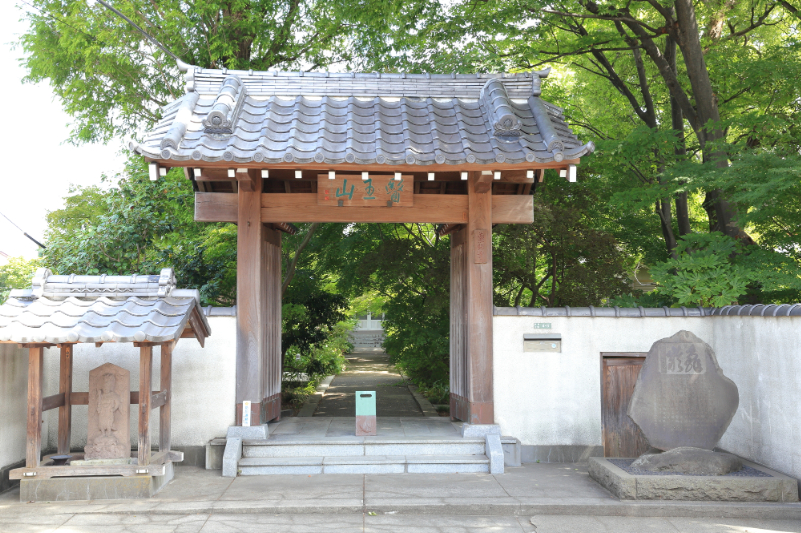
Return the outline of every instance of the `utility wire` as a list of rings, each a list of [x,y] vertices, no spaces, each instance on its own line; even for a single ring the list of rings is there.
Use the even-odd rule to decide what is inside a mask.
[[[46,246],[45,246],[37,240],[31,236],[16,224],[3,213],[1,211],[0,214],[14,226],[23,233],[25,237],[26,237],[32,241],[40,247],[46,250]]]
[[[182,61],[178,57],[169,50],[159,41],[148,33],[142,28],[118,10],[103,0],[95,0],[108,9],[127,22],[141,33],[145,37],[167,54],[177,61]]]

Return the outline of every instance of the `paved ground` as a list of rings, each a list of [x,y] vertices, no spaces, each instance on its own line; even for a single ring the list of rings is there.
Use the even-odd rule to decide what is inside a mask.
[[[405,417],[424,416],[402,377],[391,363],[387,354],[383,353],[368,352],[347,355],[348,365],[346,371],[336,376],[325,393],[314,414],[315,417],[355,417],[355,391],[376,391],[378,417]]]
[[[193,467],[178,467],[175,480],[153,499],[137,501],[103,501],[26,504],[18,501],[18,490],[0,495],[0,533],[119,533],[269,533],[329,532],[448,533],[502,533],[511,532],[546,533],[645,532],[666,533],[801,533],[801,504],[690,503],[674,502],[620,502],[587,477],[586,467],[573,464],[529,464],[497,476],[486,474],[440,474],[273,476],[222,478],[218,471],[208,471]]]

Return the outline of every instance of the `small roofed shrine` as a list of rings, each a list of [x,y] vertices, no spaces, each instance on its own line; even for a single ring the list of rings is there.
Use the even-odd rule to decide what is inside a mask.
[[[54,275],[44,267],[36,272],[30,289],[12,291],[7,301],[0,306],[0,343],[15,343],[29,351],[27,406],[27,442],[25,466],[11,471],[10,478],[28,482],[70,477],[91,482],[91,476],[149,476],[168,481],[172,474],[172,463],[183,460],[183,453],[171,450],[171,414],[172,358],[176,343],[182,338],[195,338],[202,346],[211,329],[201,309],[198,291],[177,289],[173,269],[163,269],[159,275],[106,276]],[[114,407],[107,416],[105,434],[128,435],[118,431],[120,424],[128,425],[127,415],[114,417],[114,408],[125,407],[119,411],[127,414],[127,401],[138,406],[138,450],[131,458],[130,442],[114,442],[127,457],[117,462],[84,460],[83,454],[70,453],[73,406],[93,404],[90,372],[90,392],[75,392],[72,387],[74,347],[80,343],[94,344],[98,347],[105,343],[130,343],[139,348],[139,387],[126,398],[114,397]],[[41,458],[43,412],[59,408],[57,454],[72,459],[68,464],[55,465],[52,457]],[[59,393],[43,398],[43,364],[44,348],[59,348]],[[150,433],[151,411],[159,408],[159,432],[158,453],[152,453]],[[160,347],[160,381],[154,389],[152,382],[153,347]],[[108,377],[103,392],[114,395],[107,387],[115,382]],[[128,371],[115,366],[127,376]]]
[[[281,357],[281,236],[295,222],[436,223],[440,235],[451,234],[451,417],[484,425],[493,422],[492,357],[492,226],[533,223],[533,195],[546,170],[574,182],[579,158],[593,151],[593,143],[581,143],[567,126],[562,109],[541,99],[542,85],[550,70],[512,74],[450,74],[265,72],[204,69],[178,62],[185,75],[185,94],[162,109],[162,119],[139,143],[132,142],[129,147],[147,159],[153,181],[173,167],[181,167],[195,188],[195,220],[237,223],[237,424],[241,423],[243,405],[251,405],[251,419],[265,422],[280,417]]]

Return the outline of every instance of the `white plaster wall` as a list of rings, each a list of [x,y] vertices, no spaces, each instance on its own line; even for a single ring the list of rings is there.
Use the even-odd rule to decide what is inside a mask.
[[[234,317],[208,317],[212,333],[206,340],[205,349],[194,339],[180,339],[173,353],[172,434],[172,446],[177,447],[205,445],[210,439],[225,435],[227,428],[234,423],[236,341]],[[131,390],[139,390],[139,350],[130,343],[122,344],[107,343],[98,348],[91,344],[78,344],[74,356],[73,391],[88,391],[88,372],[108,361],[130,371]],[[87,406],[74,406],[73,414],[71,448],[80,450],[85,446],[87,437]],[[58,390],[59,352],[56,347],[45,351],[45,395],[56,394]],[[57,444],[58,408],[45,413],[49,430],[46,434],[48,447],[55,448]],[[135,405],[131,407],[131,437],[132,449],[136,449],[138,434],[138,412]],[[160,349],[154,347],[153,368],[153,390],[159,389]],[[158,408],[151,411],[151,443],[158,444],[159,425]],[[24,405],[21,419],[24,425]]]
[[[523,445],[574,445],[597,446],[602,444],[601,419],[601,352],[647,352],[655,341],[669,336],[682,329],[689,330],[708,342],[709,326],[706,318],[605,318],[510,316],[495,316],[493,321],[495,421],[501,425],[502,434],[518,437]],[[528,333],[560,333],[562,337],[562,353],[523,352],[523,336]],[[551,324],[551,330],[533,329],[534,322]]]
[[[495,419],[501,426],[502,434],[518,437],[524,445],[553,446],[567,445],[602,446],[601,419],[601,352],[648,352],[652,344],[683,329],[690,331],[712,346],[722,370],[738,387],[740,398],[739,408],[719,447],[801,479],[801,368],[801,319],[793,317],[617,318],[506,316],[495,316],[493,322]],[[523,334],[547,332],[562,333],[562,353],[523,352]],[[533,329],[534,322],[552,323],[551,330]]]
[[[724,371],[738,386],[740,398],[738,411],[719,445],[722,448],[801,479],[801,318],[787,317],[758,318],[754,317],[716,317],[712,322],[715,353]]]
[[[24,459],[26,446],[26,432],[28,350],[19,348],[14,344],[0,344],[0,468],[17,462]]]

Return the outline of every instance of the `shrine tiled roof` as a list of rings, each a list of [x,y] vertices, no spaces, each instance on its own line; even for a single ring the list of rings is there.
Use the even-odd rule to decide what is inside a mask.
[[[506,74],[441,75],[259,72],[200,69],[186,65],[186,94],[163,108],[161,120],[141,143],[131,142],[131,149],[153,160],[284,164],[289,163],[442,165],[510,163],[545,163],[576,159],[594,150],[593,143],[582,144],[567,126],[562,109],[539,98],[541,81],[549,71]]]
[[[191,329],[200,342],[210,334],[210,329],[200,304],[198,291],[176,289],[172,269],[165,269],[158,275],[106,276],[55,276],[46,269],[39,269],[33,279],[31,289],[12,291],[7,301],[0,306],[0,342],[33,343],[148,342],[160,343],[180,338],[186,329]]]

